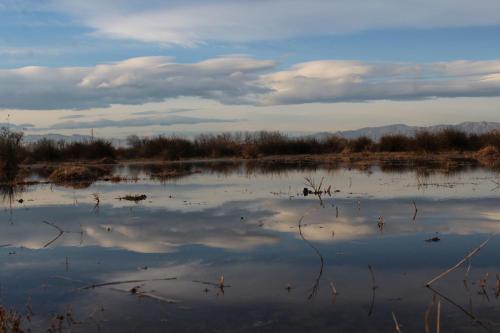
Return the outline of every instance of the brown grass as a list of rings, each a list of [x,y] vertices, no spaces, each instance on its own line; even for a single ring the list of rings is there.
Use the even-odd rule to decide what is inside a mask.
[[[94,181],[105,175],[109,172],[107,169],[100,167],[93,166],[91,167],[87,166],[75,165],[66,165],[58,168],[53,171],[49,177],[49,180],[55,183],[87,182]]]
[[[21,323],[22,319],[20,315],[15,312],[7,310],[2,306],[0,306],[0,333],[19,333],[23,332],[21,328]]]
[[[500,162],[500,150],[492,145],[489,145],[479,150],[475,155],[476,158],[482,163],[488,165],[492,165],[496,164]]]

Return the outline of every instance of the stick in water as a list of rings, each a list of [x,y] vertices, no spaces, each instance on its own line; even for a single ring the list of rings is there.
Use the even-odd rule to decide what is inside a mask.
[[[470,252],[461,260],[455,265],[449,269],[442,273],[437,276],[425,284],[428,287],[433,283],[445,276],[459,267],[463,264],[469,259],[473,257],[475,255],[485,246],[486,246],[492,237],[491,235],[487,240],[482,243],[476,248]]]
[[[395,315],[393,311],[392,313],[392,315],[395,325],[395,329],[397,333],[401,333],[400,325],[399,324]]]
[[[442,300],[438,299],[437,307],[437,311],[436,328],[436,333],[440,333],[440,329],[441,325],[440,326],[441,314],[441,301]]]
[[[107,282],[103,283],[93,284],[80,288],[82,290],[94,289],[95,288],[114,285],[124,284],[137,283],[147,282],[158,281],[162,281],[175,280],[178,278],[174,277],[170,277],[168,278],[149,279],[141,280],[133,280],[117,281]]]

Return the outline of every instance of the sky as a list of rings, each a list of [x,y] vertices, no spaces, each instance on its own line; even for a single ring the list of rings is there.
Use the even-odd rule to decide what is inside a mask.
[[[306,133],[343,130],[399,123],[414,125],[452,124],[468,121],[500,121],[500,0],[307,0],[84,0],[0,0],[0,121],[29,134],[89,134],[91,130],[102,137],[124,137],[131,134],[148,135],[166,134],[191,135],[202,132],[276,130],[292,133]]]

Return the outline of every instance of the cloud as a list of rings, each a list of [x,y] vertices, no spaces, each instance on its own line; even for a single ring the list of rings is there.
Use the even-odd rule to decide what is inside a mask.
[[[483,0],[479,3],[468,0],[414,0],[410,1],[386,0],[368,2],[364,0],[278,0],[231,1],[227,0],[154,1],[126,0],[97,1],[99,0],[75,1],[52,0],[52,9],[68,14],[81,24],[93,29],[95,34],[109,38],[130,39],[147,42],[193,46],[211,41],[232,42],[236,43],[313,36],[322,36],[353,33],[370,30],[393,29],[426,29],[500,25],[500,3],[496,0]]]
[[[298,64],[286,70],[263,75],[260,84],[272,92],[262,94],[259,103],[267,105],[312,103],[319,102],[352,102],[382,100],[414,100],[444,97],[481,97],[500,96],[500,60],[490,61],[465,61],[443,62],[425,64],[371,63],[366,63],[354,61],[327,61],[309,62]]]
[[[15,131],[23,131],[27,129],[27,128],[31,128],[36,127],[32,124],[26,123],[20,124],[4,123],[0,123],[0,129],[3,128],[8,128]]]
[[[96,107],[107,107],[113,104],[142,104],[180,97],[196,97],[214,100],[226,104],[271,105],[314,103],[349,102],[384,100],[415,100],[445,97],[500,97],[500,60],[484,61],[460,61],[419,64],[391,63],[369,63],[354,61],[323,60],[301,63],[280,71],[273,71],[276,62],[241,56],[229,56],[192,63],[178,63],[168,57],[149,57],[133,58],[115,63],[98,65],[94,67],[78,67],[56,68],[34,67],[0,70],[0,108],[13,109],[84,109]],[[188,118],[165,118],[164,123],[188,121]],[[183,112],[187,109],[173,109],[170,113]],[[66,127],[72,123],[64,123]]]
[[[146,111],[142,111],[131,113],[134,115],[155,115],[167,113],[172,114],[177,113],[181,113],[195,111],[198,109],[192,108],[172,108],[164,111],[152,110]]]
[[[265,210],[251,211],[245,207],[241,208],[232,203],[225,203],[219,206],[199,211],[193,211],[185,212],[161,208],[150,211],[142,207],[134,207],[137,215],[144,214],[147,218],[147,224],[128,213],[128,209],[122,207],[102,206],[99,219],[91,220],[85,217],[91,207],[86,204],[75,206],[61,206],[57,209],[50,205],[36,208],[39,214],[31,214],[26,217],[26,223],[17,225],[7,232],[0,234],[1,245],[7,243],[32,249],[41,249],[47,241],[54,238],[53,230],[38,221],[38,216],[42,215],[46,216],[48,211],[52,211],[55,222],[64,220],[64,214],[68,214],[68,209],[74,214],[74,218],[64,224],[66,230],[84,231],[84,246],[98,246],[108,248],[118,248],[140,253],[158,253],[173,252],[185,245],[200,245],[213,248],[240,251],[278,243],[279,237],[265,233],[257,225],[251,226],[241,222],[240,216],[252,216],[257,219],[267,216],[271,213]],[[81,241],[81,236],[78,232],[66,234],[51,246],[73,246]],[[167,218],[169,223],[164,223]]]
[[[199,118],[194,117],[172,116],[167,116],[163,117],[141,117],[118,120],[103,119],[92,121],[74,121],[74,120],[57,123],[51,126],[49,129],[71,129],[94,128],[116,127],[118,128],[129,127],[164,126],[191,124],[212,123],[217,123],[232,122],[237,121],[232,119]]]
[[[75,114],[73,115],[69,115],[60,117],[59,119],[80,119],[85,117],[85,115],[81,114]]]
[[[213,99],[226,103],[248,103],[254,95],[265,92],[265,87],[255,84],[258,72],[271,68],[276,64],[272,61],[255,59],[243,56],[230,56],[210,59],[196,63],[185,64],[176,62],[170,57],[138,57],[115,63],[98,65],[94,67],[68,67],[64,68],[28,67],[0,70],[0,108],[25,109],[84,109],[96,107],[107,107],[113,104],[126,104],[131,105],[162,101],[168,98],[191,96]]]

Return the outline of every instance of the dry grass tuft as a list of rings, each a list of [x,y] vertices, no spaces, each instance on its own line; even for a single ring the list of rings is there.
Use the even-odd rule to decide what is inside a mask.
[[[475,155],[476,158],[481,162],[488,165],[494,164],[500,162],[500,152],[498,148],[497,148],[493,146],[489,145],[479,150]]]
[[[67,166],[62,166],[54,170],[49,177],[49,180],[55,183],[87,182],[94,181],[101,177],[109,172],[104,168],[94,166],[92,167],[83,166],[75,165],[65,165]]]
[[[20,315],[15,312],[7,310],[2,306],[0,306],[0,332],[5,333],[19,333],[23,332],[21,328],[21,323],[22,319]]]

